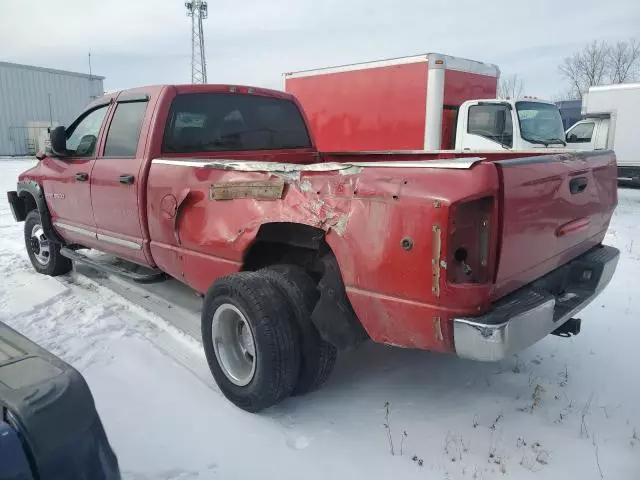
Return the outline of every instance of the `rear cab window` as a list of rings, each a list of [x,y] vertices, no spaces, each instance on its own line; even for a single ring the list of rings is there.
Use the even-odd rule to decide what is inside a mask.
[[[296,103],[286,99],[248,94],[226,93],[195,93],[178,95],[173,101],[165,129],[163,144],[163,153],[180,153],[255,150],[274,150],[307,148],[311,147],[310,137]]]

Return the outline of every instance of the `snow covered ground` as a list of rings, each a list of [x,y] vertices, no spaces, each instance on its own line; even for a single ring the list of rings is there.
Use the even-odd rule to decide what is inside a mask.
[[[606,241],[622,250],[621,262],[609,288],[582,313],[583,332],[573,339],[548,338],[516,357],[497,364],[474,363],[453,357],[368,344],[341,357],[334,374],[322,391],[289,400],[257,416],[236,409],[224,399],[212,381],[198,343],[150,313],[78,273],[56,279],[35,275],[24,252],[22,225],[14,223],[3,191],[15,188],[15,177],[33,162],[0,159],[0,319],[76,366],[90,384],[100,413],[126,479],[188,480],[218,478],[339,479],[346,478],[387,479],[391,478],[468,479],[640,479],[640,264],[640,190],[620,190],[619,204]]]

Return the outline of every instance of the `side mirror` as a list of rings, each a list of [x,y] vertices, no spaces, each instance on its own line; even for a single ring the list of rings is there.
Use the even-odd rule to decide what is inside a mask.
[[[64,126],[58,126],[50,130],[49,138],[50,137],[51,150],[53,154],[58,157],[62,157],[66,156],[66,134]]]

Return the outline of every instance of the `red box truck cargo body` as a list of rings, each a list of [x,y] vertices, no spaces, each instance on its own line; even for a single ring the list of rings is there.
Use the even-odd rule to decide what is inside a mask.
[[[437,54],[415,56],[290,73],[285,74],[285,90],[298,98],[309,120],[319,151],[434,150],[452,148],[457,108],[466,100],[496,97],[499,69],[494,65]]]

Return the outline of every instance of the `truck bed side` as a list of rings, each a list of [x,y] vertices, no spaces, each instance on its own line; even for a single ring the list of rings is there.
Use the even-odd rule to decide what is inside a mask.
[[[579,156],[546,158],[551,178],[541,177],[525,161],[516,159],[512,165],[468,159],[446,161],[383,163],[370,162],[328,163],[302,166],[264,162],[213,161],[209,159],[155,159],[150,169],[148,203],[152,252],[158,266],[202,292],[219,276],[246,268],[247,252],[259,240],[266,225],[303,225],[315,228],[336,256],[351,305],[370,336],[378,342],[444,351],[453,349],[450,327],[452,317],[478,315],[491,309],[491,301],[568,261],[602,240],[615,203],[615,194],[609,177],[615,177],[615,161],[609,152],[590,159]],[[591,182],[582,204],[569,207],[560,186],[567,187],[576,172],[587,176]],[[482,261],[472,250],[483,243],[473,232],[478,215],[486,215],[487,255]],[[473,273],[466,281],[456,257],[460,245],[469,250],[469,270],[484,262],[486,273]],[[591,218],[590,226],[567,232],[568,237],[554,243],[559,227],[584,217]],[[538,248],[528,240],[527,234],[534,233]],[[468,204],[483,209],[476,211],[465,213]],[[554,209],[564,206],[562,211],[552,215]],[[526,214],[526,224],[517,216]],[[544,266],[530,269],[534,262]]]
[[[296,171],[285,165],[261,162],[252,164],[212,162],[205,160],[156,159],[150,169],[148,203],[152,253],[157,265],[203,293],[218,276],[242,270],[247,251],[266,224],[291,223],[313,227],[326,236],[326,242],[336,256],[347,292],[358,317],[371,337],[379,341],[449,351],[451,342],[442,313],[443,307],[451,314],[470,315],[485,307],[491,285],[465,286],[446,285],[446,266],[439,261],[446,258],[449,206],[464,199],[498,195],[497,167],[490,163],[482,163],[470,168],[434,168],[439,162],[422,162],[421,167],[361,167],[338,164],[320,164],[301,167]],[[246,186],[259,183],[264,187],[283,185],[282,198],[260,199]],[[250,198],[219,200],[215,198],[215,190],[225,187]],[[462,161],[470,167],[475,161]],[[179,214],[174,213],[178,204]]]

